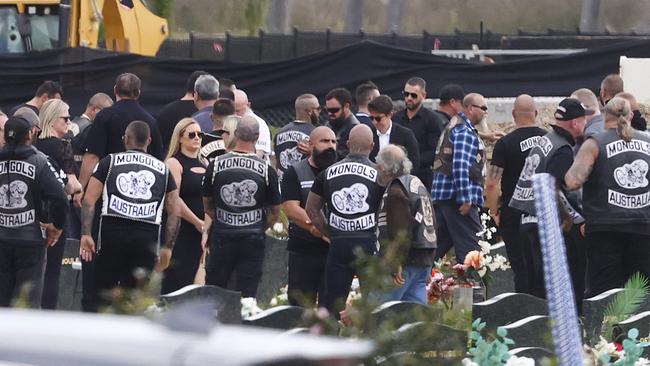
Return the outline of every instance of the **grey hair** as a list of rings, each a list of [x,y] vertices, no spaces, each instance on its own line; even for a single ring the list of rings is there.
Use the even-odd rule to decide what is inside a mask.
[[[239,122],[235,130],[235,135],[239,140],[247,142],[257,142],[259,135],[259,124],[257,120],[252,116],[243,116]]]
[[[195,83],[194,92],[199,96],[201,100],[214,100],[219,98],[219,83],[217,79],[212,75],[206,74],[198,77]]]
[[[412,162],[408,158],[405,149],[401,146],[390,144],[380,150],[376,158],[377,163],[387,175],[395,177],[407,174],[410,174],[413,166]]]

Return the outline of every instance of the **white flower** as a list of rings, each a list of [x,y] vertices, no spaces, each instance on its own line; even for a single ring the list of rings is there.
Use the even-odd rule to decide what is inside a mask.
[[[359,289],[359,282],[358,278],[354,278],[351,285],[351,290],[356,291]]]
[[[491,249],[491,245],[489,242],[481,240],[479,240],[478,243],[479,247],[480,246],[482,254],[486,254],[490,253]]]
[[[272,227],[272,228],[274,232],[279,234],[283,232],[284,230],[284,225],[280,222],[276,222]]]
[[[242,298],[241,301],[241,314],[242,318],[247,318],[259,313],[262,312],[262,308],[261,310],[257,305],[256,299],[252,297],[247,297],[249,298]]]
[[[511,356],[507,361],[505,365],[508,366],[535,366],[535,362],[534,359],[529,358],[525,357],[521,357]]]
[[[481,366],[479,365],[468,358],[464,358],[462,361],[462,365],[465,366]]]
[[[482,267],[477,271],[480,277],[484,277],[487,272],[487,267]]]
[[[635,362],[634,366],[650,366],[650,360],[649,360],[645,358],[640,358]]]

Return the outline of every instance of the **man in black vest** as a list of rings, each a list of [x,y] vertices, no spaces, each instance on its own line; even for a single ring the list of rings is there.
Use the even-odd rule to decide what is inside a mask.
[[[308,138],[318,122],[320,107],[318,100],[313,94],[302,94],[295,101],[295,106],[296,120],[285,125],[275,136],[275,156],[277,160],[276,166],[278,170],[278,177],[281,183],[284,174],[290,166],[304,159],[308,154],[300,150],[300,142],[304,143]]]
[[[47,247],[55,244],[60,237],[68,210],[68,200],[61,181],[57,178],[46,156],[30,145],[35,136],[32,131],[30,122],[21,117],[11,117],[6,122],[4,128],[5,146],[0,152],[0,307],[10,306],[13,299],[17,298],[25,286],[29,286],[28,302],[30,307],[40,308],[45,256]],[[38,219],[51,216],[52,222],[42,226]],[[41,201],[48,201],[49,212],[42,212]]]
[[[316,176],[322,171],[336,162],[336,137],[333,131],[327,127],[321,126],[315,128],[310,134],[309,144],[311,148],[310,157],[290,166],[286,172],[282,184],[282,192],[283,208],[291,223],[289,229],[289,240],[287,248],[289,255],[288,294],[290,304],[303,306],[316,304],[317,294],[323,295],[324,281],[324,271],[329,245],[329,238],[319,231],[311,221],[305,210],[306,201]]]
[[[390,264],[398,264],[399,267],[395,269],[393,277],[396,288],[390,292],[385,301],[408,301],[427,304],[426,284],[433,264],[436,245],[436,235],[435,220],[431,197],[425,186],[416,176],[409,174],[413,166],[401,147],[391,144],[381,150],[376,158],[381,181],[387,184],[378,215],[379,237],[382,252]]]
[[[337,138],[337,154],[339,159],[345,158],[349,152],[347,143],[351,129],[360,123],[352,112],[351,108],[352,102],[352,97],[349,91],[343,88],[335,88],[328,92],[325,97],[326,103],[326,110],[329,122],[325,125],[332,129],[335,133]]]
[[[540,138],[527,157],[508,206],[521,211],[521,238],[527,273],[529,294],[545,299],[546,293],[544,283],[542,255],[537,227],[537,222],[532,183],[532,176],[537,173],[549,173],[558,180],[558,187],[564,186],[564,177],[574,160],[573,148],[578,137],[583,135],[586,124],[586,115],[590,115],[594,112],[587,108],[577,99],[567,98],[561,101],[554,114],[556,120],[552,131]],[[585,257],[583,240],[578,228],[584,221],[579,203],[580,199],[578,194],[560,190],[559,194],[567,256],[572,278],[576,301],[580,303],[584,294]]]
[[[374,142],[374,146],[369,158],[374,161],[379,151],[390,144],[400,145],[405,148],[408,157],[414,167],[419,167],[420,153],[418,143],[414,135],[412,130],[395,123],[392,121],[393,113],[393,103],[391,98],[385,95],[382,95],[373,99],[368,105],[371,120],[376,133],[373,134]]]
[[[205,213],[213,220],[210,249],[210,256],[206,269],[206,284],[226,287],[233,272],[237,274],[237,285],[236,290],[241,292],[243,297],[256,297],[258,285],[261,278],[265,247],[265,230],[275,222],[279,211],[281,201],[276,173],[268,162],[255,155],[255,145],[259,135],[260,127],[255,117],[246,115],[242,118],[235,131],[237,143],[233,151],[214,159],[207,168],[203,184],[203,200]]]
[[[85,262],[95,260],[95,301],[99,301],[115,286],[131,288],[145,284],[148,275],[153,269],[159,249],[160,229],[163,207],[167,213],[167,219],[165,235],[166,242],[160,253],[160,261],[164,263],[169,261],[177,233],[179,221],[178,190],[172,176],[163,162],[146,153],[147,148],[151,140],[149,126],[145,121],[133,121],[127,126],[124,136],[126,152],[110,154],[99,162],[89,182],[82,206],[81,221],[82,219],[80,256]],[[95,217],[96,203],[102,197],[99,216]],[[94,226],[93,221],[99,221]]]
[[[515,292],[528,293],[528,280],[522,245],[520,238],[520,228],[521,212],[508,206],[517,182],[529,152],[547,131],[537,126],[536,119],[538,114],[533,97],[523,94],[515,99],[512,114],[516,129],[498,141],[493,150],[491,166],[489,167],[486,182],[486,207],[490,210],[490,214],[499,228],[514,275]]]
[[[366,254],[373,255],[376,251],[376,215],[384,188],[379,185],[379,174],[375,164],[368,159],[373,146],[372,132],[368,126],[361,124],[351,129],[348,140],[349,156],[321,172],[315,180],[307,200],[306,212],[317,229],[331,240],[325,271],[326,281],[326,292],[320,304],[336,316],[343,310],[356,270],[354,266],[356,249],[361,248]],[[325,205],[328,212],[327,220],[321,210]]]
[[[212,122],[212,131],[209,133],[205,133],[202,140],[201,156],[209,161],[210,161],[216,157],[226,153],[226,147],[222,135],[224,132],[224,123],[226,118],[235,115],[235,109],[234,104],[231,100],[223,98],[218,98],[213,105],[211,118]]]
[[[565,176],[566,187],[571,190],[576,189],[583,185],[583,200],[586,223],[585,227],[587,247],[587,296],[591,297],[613,288],[623,287],[626,280],[637,271],[650,278],[650,215],[648,174],[650,163],[650,138],[647,134],[633,130],[630,121],[633,115],[633,109],[627,101],[619,97],[614,97],[605,105],[605,132],[593,135],[584,142],[573,164]]]

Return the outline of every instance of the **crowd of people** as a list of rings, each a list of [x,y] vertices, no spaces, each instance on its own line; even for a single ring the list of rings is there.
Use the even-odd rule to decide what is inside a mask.
[[[245,297],[256,297],[262,273],[267,229],[277,222],[281,208],[290,220],[288,246],[288,292],[291,305],[321,305],[337,316],[344,306],[355,274],[358,251],[381,257],[397,254],[398,265],[392,267],[394,288],[373,294],[383,301],[400,300],[427,303],[426,284],[434,262],[452,249],[459,264],[471,250],[479,250],[477,233],[481,231],[480,210],[486,206],[500,230],[514,274],[516,291],[544,297],[543,265],[531,177],[539,172],[556,177],[562,225],[576,300],[619,286],[636,271],[650,276],[649,246],[650,229],[650,136],[634,96],[625,92],[619,75],[605,77],[598,96],[588,89],[578,89],[558,104],[550,131],[541,128],[534,98],[524,94],[516,98],[512,113],[516,129],[507,135],[476,130],[489,113],[486,98],[452,83],[441,88],[437,110],[425,109],[426,81],[416,76],[405,81],[402,108],[370,81],[358,86],[354,95],[344,87],[330,90],[322,102],[313,94],[300,94],[295,100],[295,118],[272,136],[267,122],[254,113],[247,95],[232,82],[198,70],[189,76],[183,96],[162,108],[155,117],[140,105],[141,80],[131,72],[117,76],[113,99],[103,92],[92,95],[83,113],[73,120],[62,89],[56,82],[45,81],[30,100],[0,117],[0,306],[9,306],[26,288],[30,307],[56,309],[61,260],[67,238],[79,239],[83,278],[83,309],[91,312],[108,303],[110,291],[117,286],[132,288],[145,284],[153,271],[163,272],[161,293],[169,293],[196,282],[236,289]],[[490,165],[487,160],[485,142],[496,141]],[[328,123],[319,124],[324,113]]]

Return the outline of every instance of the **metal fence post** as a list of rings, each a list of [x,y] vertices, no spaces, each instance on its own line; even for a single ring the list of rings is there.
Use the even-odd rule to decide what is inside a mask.
[[[325,36],[325,47],[326,51],[330,51],[331,47],[331,30],[329,27],[326,29]]]
[[[427,48],[429,44],[428,39],[429,41],[429,33],[425,30],[423,30],[422,33],[422,50],[423,52],[427,52],[428,49]]]
[[[194,58],[194,40],[195,38],[194,33],[195,32],[191,31],[189,33],[189,58]]]
[[[263,60],[263,52],[264,39],[265,31],[264,33],[263,29],[259,29],[258,46],[258,60],[261,61]]]
[[[294,57],[298,57],[298,35],[299,31],[297,27],[293,27],[293,53]]]
[[[229,31],[226,31],[225,36],[225,46],[224,57],[224,61],[230,61],[230,60],[231,54],[230,56],[231,48],[231,36]]]

